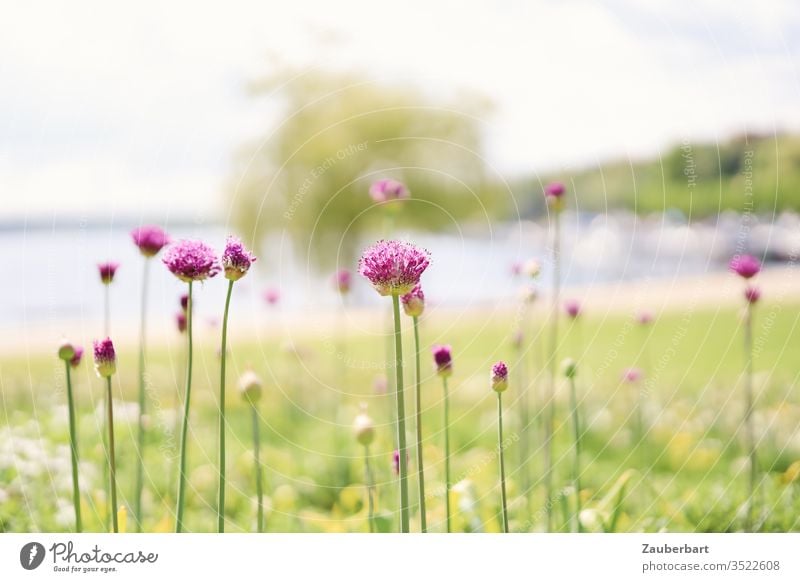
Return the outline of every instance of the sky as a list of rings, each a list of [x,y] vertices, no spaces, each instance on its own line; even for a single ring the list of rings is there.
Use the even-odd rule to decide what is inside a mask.
[[[224,187],[232,175],[234,154],[245,141],[267,133],[278,121],[273,102],[248,96],[247,85],[281,63],[304,69],[356,71],[374,83],[409,84],[438,99],[455,102],[464,91],[485,95],[495,106],[483,121],[489,162],[508,178],[531,172],[565,171],[614,159],[653,157],[683,139],[714,141],[747,131],[769,133],[800,130],[800,4],[795,0],[695,0],[691,2],[648,0],[421,1],[385,2],[298,0],[283,2],[232,0],[224,3],[140,1],[126,4],[97,1],[0,2],[0,220],[39,219],[65,215],[82,217],[153,216],[211,221],[225,212]]]

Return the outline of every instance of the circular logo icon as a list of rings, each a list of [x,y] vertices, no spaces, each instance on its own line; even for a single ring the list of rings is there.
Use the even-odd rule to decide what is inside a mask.
[[[23,546],[20,552],[20,562],[23,568],[27,570],[33,570],[40,566],[45,557],[45,549],[43,545],[37,542],[30,542]]]

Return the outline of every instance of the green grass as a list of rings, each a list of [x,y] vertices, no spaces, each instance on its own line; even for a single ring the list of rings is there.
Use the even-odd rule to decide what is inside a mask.
[[[640,328],[625,317],[584,318],[563,337],[559,357],[579,358],[578,388],[584,428],[582,468],[584,522],[588,531],[740,531],[747,479],[741,437],[736,433],[743,410],[741,332],[736,310],[696,311],[689,309],[660,317],[650,328]],[[255,493],[248,409],[236,393],[236,378],[249,364],[265,379],[261,411],[268,531],[367,531],[362,454],[350,428],[363,400],[379,426],[371,460],[377,484],[378,526],[385,531],[397,530],[397,484],[390,465],[393,447],[390,395],[375,394],[372,382],[383,366],[384,338],[349,332],[345,358],[337,359],[330,339],[305,335],[294,338],[295,350],[287,350],[282,339],[256,344],[238,344],[231,329],[227,531],[255,531]],[[421,339],[426,355],[434,342],[453,344],[455,369],[451,382],[451,443],[454,481],[462,481],[453,494],[456,530],[498,531],[500,527],[495,397],[489,386],[489,367],[500,358],[511,364],[511,385],[504,399],[511,531],[542,531],[545,515],[542,483],[542,429],[538,421],[545,384],[542,341],[535,338],[521,365],[513,360],[511,313],[489,317],[469,316],[446,322],[441,316],[421,321]],[[0,527],[2,531],[62,531],[72,529],[71,487],[63,369],[53,350],[46,354],[1,360]],[[762,529],[768,531],[800,530],[800,484],[797,480],[800,456],[798,365],[800,305],[759,305],[755,328],[760,467],[764,471]],[[173,411],[183,374],[180,350],[152,349],[149,359],[148,402],[151,415],[146,454],[144,531],[172,531],[177,443]],[[215,531],[217,357],[215,344],[205,337],[197,349],[190,430],[187,531]],[[91,413],[101,400],[103,386],[86,360],[75,375],[81,450],[84,526],[87,531],[101,531],[105,520],[100,417]],[[428,521],[431,532],[444,530],[441,383],[425,360],[423,395]],[[553,501],[558,523],[565,527],[572,497],[568,487],[571,464],[566,382],[558,379],[554,469],[559,493]],[[116,401],[118,483],[123,503],[133,498],[136,424]],[[634,365],[645,369],[649,378],[642,386],[650,433],[638,450],[632,440],[636,388],[619,380],[623,369]],[[116,395],[130,404],[136,401],[136,348],[120,345]],[[530,397],[533,423],[526,431],[519,427],[517,401],[524,377],[532,381]],[[533,489],[527,497],[520,492],[519,442],[528,438]],[[414,455],[410,453],[412,502],[415,506]],[[411,354],[410,320],[405,320],[406,354]],[[529,332],[540,332],[541,318],[531,318]],[[412,530],[419,530],[414,510]],[[407,359],[408,379],[414,362]]]

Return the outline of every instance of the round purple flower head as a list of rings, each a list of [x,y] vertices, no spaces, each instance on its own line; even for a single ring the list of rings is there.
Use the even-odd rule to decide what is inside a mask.
[[[399,452],[396,448],[393,452],[392,463],[393,461],[393,468],[395,475],[399,475],[400,465],[400,457]],[[408,462],[409,458],[406,454],[406,461]]]
[[[70,367],[76,368],[80,365],[84,353],[84,349],[80,346],[75,345],[74,348],[74,352],[73,356],[70,360]]]
[[[565,193],[565,186],[559,182],[553,182],[546,185],[544,189],[545,199],[546,201],[554,210],[559,211],[563,208],[563,197]]]
[[[173,274],[182,281],[187,282],[200,281],[216,276],[220,271],[220,267],[213,249],[201,241],[189,240],[181,240],[168,246],[162,261]]]
[[[359,262],[358,270],[361,275],[368,279],[379,294],[383,296],[392,295],[403,295],[411,291],[419,281],[421,275],[430,264],[430,260],[428,252],[409,243],[393,240],[387,241],[381,240],[365,250]]]
[[[757,258],[751,255],[735,255],[729,264],[729,269],[745,279],[750,279],[760,272],[761,268],[761,263]]]
[[[263,296],[265,300],[269,305],[273,305],[277,304],[280,298],[280,292],[278,288],[269,288],[265,291]]]
[[[623,372],[623,380],[628,383],[636,383],[640,381],[643,375],[642,371],[638,368],[629,368]]]
[[[106,285],[110,285],[113,281],[116,272],[119,266],[119,264],[115,262],[107,262],[98,264],[98,269],[100,277],[102,283]]]
[[[508,369],[506,365],[502,360],[493,365],[491,376],[492,388],[495,392],[502,393],[508,388]]]
[[[187,319],[185,311],[179,311],[176,315],[176,323],[179,333],[184,333],[187,328]]]
[[[644,326],[651,324],[653,320],[653,315],[650,311],[643,310],[638,313],[636,318],[637,323]]]
[[[102,341],[93,341],[95,369],[99,377],[107,378],[113,375],[116,370],[116,356],[114,347],[111,339],[107,338]]]
[[[239,239],[230,235],[227,240],[225,248],[222,255],[221,262],[226,278],[232,281],[236,281],[246,275],[251,265],[257,258],[245,248]]]
[[[744,295],[748,303],[753,304],[757,303],[761,296],[761,291],[757,286],[753,285],[749,285],[745,290]]]
[[[390,202],[396,200],[407,199],[410,195],[408,188],[402,183],[396,180],[390,179],[382,179],[375,182],[370,186],[369,193],[373,200],[378,203]]]
[[[160,252],[162,248],[170,242],[170,238],[164,230],[155,225],[146,225],[136,228],[131,232],[131,236],[135,245],[139,248],[140,253],[144,256],[149,258],[155,256]]]
[[[400,298],[406,315],[413,317],[418,317],[423,314],[425,306],[425,297],[421,286],[418,282],[411,291]]]
[[[342,269],[333,274],[333,285],[340,294],[344,295],[350,292],[352,282],[352,273],[346,269]]]
[[[565,302],[564,307],[566,313],[570,318],[575,319],[579,317],[581,313],[581,304],[576,300],[569,300]]]
[[[450,345],[438,345],[433,347],[433,356],[437,374],[443,378],[452,375],[452,350]]]

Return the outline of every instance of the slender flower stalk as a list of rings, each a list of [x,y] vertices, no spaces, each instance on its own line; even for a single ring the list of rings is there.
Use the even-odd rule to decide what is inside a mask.
[[[98,263],[98,268],[100,279],[104,287],[104,333],[107,338],[110,334],[110,286],[113,282],[116,272],[119,267],[119,264],[115,262]]]
[[[452,373],[452,348],[448,345],[438,345],[433,348],[433,354],[434,362],[437,374],[442,378],[443,386],[443,422],[445,459],[445,498],[446,520],[446,529],[447,533],[452,533],[450,497],[450,493],[452,486],[450,467],[449,419],[449,407],[448,378]]]
[[[119,533],[116,478],[115,446],[113,416],[112,383],[112,377],[116,371],[116,355],[112,341],[107,337],[106,339],[94,342],[94,360],[96,373],[100,377],[106,379],[107,421],[108,441],[109,486],[110,492],[112,525],[114,533]]]
[[[560,249],[561,245],[560,222],[564,201],[565,188],[563,184],[555,182],[547,185],[544,191],[546,200],[553,213],[553,279],[551,325],[550,350],[549,358],[550,382],[545,414],[545,478],[547,525],[547,531],[553,531],[553,508],[555,501],[553,494],[553,437],[555,413],[555,392],[557,361],[558,333],[561,269]]]
[[[423,459],[423,448],[421,402],[421,353],[419,337],[419,317],[423,314],[425,306],[425,297],[421,287],[418,283],[409,293],[402,296],[401,301],[406,315],[412,317],[415,343],[415,416],[417,448],[417,458],[421,532],[426,533],[427,529]]]
[[[74,346],[65,341],[60,345],[57,356],[65,362],[66,383],[67,387],[68,415],[70,439],[71,462],[73,491],[73,501],[75,516],[75,525],[77,534],[82,532],[82,525],[78,465],[79,460],[78,451],[78,438],[76,426],[74,398],[71,379],[71,368],[79,366],[83,352],[82,348]]]
[[[262,383],[259,377],[253,371],[247,371],[240,379],[239,386],[241,394],[251,409],[253,443],[254,465],[255,478],[257,501],[257,533],[264,533],[263,489],[262,480],[262,471],[260,459],[260,425],[257,407],[261,397],[262,389]]]
[[[374,515],[374,501],[373,497],[374,483],[369,460],[370,458],[369,447],[374,440],[375,432],[373,420],[368,416],[366,404],[362,403],[360,414],[356,416],[353,427],[354,434],[357,440],[364,448],[365,482],[368,511],[368,526],[370,534],[375,532]]]
[[[219,414],[219,478],[217,511],[218,521],[218,533],[224,533],[225,493],[226,480],[225,409],[225,391],[227,348],[227,328],[230,302],[234,283],[246,275],[256,258],[234,237],[229,237],[222,255],[221,261],[225,278],[229,281],[226,297],[222,325],[222,333],[220,353],[221,366],[220,373]]]
[[[581,511],[581,485],[580,481],[581,469],[580,465],[581,443],[581,428],[576,386],[577,364],[573,359],[569,358],[562,362],[562,369],[565,377],[568,379],[570,387],[570,400],[574,442],[573,457],[573,486],[575,493],[575,500],[574,527],[573,531],[582,532],[582,526],[580,517]]]
[[[508,370],[506,364],[501,361],[492,366],[491,381],[492,389],[497,393],[498,417],[498,449],[500,478],[502,513],[502,517],[503,533],[509,533],[509,528],[505,476],[504,449],[502,410],[502,393],[508,389]]]
[[[755,398],[753,384],[753,347],[752,328],[753,310],[761,295],[759,288],[748,282],[761,271],[761,263],[757,258],[750,255],[740,255],[734,257],[730,263],[729,268],[746,282],[744,293],[745,302],[744,321],[745,399],[744,426],[745,426],[749,464],[749,474],[747,508],[745,520],[745,532],[752,532],[755,528],[755,507],[758,482],[757,448],[753,415],[755,407]]]
[[[405,407],[403,389],[403,367],[400,310],[400,296],[410,292],[419,281],[420,277],[431,262],[428,253],[408,243],[396,241],[380,241],[364,251],[359,262],[359,273],[369,280],[378,293],[383,296],[391,295],[392,301],[394,324],[396,384],[395,388],[397,407],[397,423],[399,466],[400,504],[400,528],[402,533],[409,533],[409,514],[407,472],[407,453],[405,427]]]
[[[193,333],[192,324],[193,320],[192,287],[193,282],[200,281],[213,277],[219,273],[220,269],[216,256],[209,246],[199,241],[190,241],[182,240],[169,246],[162,261],[167,266],[168,270],[180,280],[188,284],[186,312],[187,358],[186,383],[180,445],[180,458],[176,516],[176,533],[181,533],[183,529],[183,519],[185,503],[186,461],[186,450],[188,431],[192,376],[193,342]]]
[[[139,227],[131,232],[131,236],[135,244],[144,258],[143,264],[141,298],[140,322],[139,363],[137,447],[138,454],[133,515],[137,532],[142,532],[142,497],[144,482],[145,419],[146,394],[146,373],[145,369],[146,347],[146,329],[147,297],[150,259],[156,256],[169,241],[168,235],[158,226],[151,225]]]

